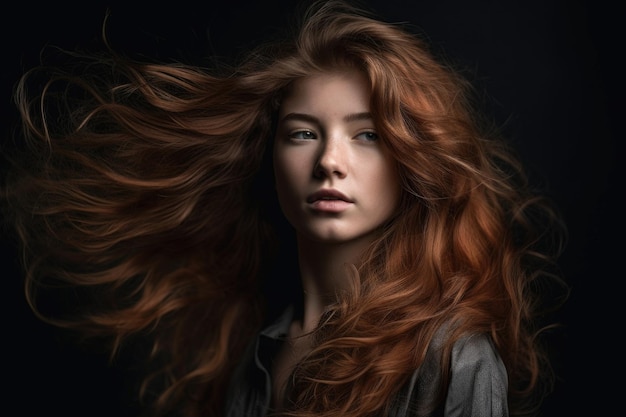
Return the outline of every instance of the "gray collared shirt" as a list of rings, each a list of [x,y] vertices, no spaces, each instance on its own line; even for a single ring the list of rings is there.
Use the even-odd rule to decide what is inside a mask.
[[[412,374],[412,376],[393,401],[390,417],[508,417],[507,393],[508,381],[505,367],[489,336],[480,334],[466,337],[458,341],[453,348],[451,362],[451,377],[445,402],[434,411],[427,412],[425,407],[435,398],[440,376],[434,348],[440,340],[435,339],[424,364]],[[233,377],[226,405],[225,417],[263,417],[267,415],[270,408],[272,381],[271,377],[272,361],[286,336],[293,317],[293,310],[290,308],[275,322],[261,331],[239,365]]]

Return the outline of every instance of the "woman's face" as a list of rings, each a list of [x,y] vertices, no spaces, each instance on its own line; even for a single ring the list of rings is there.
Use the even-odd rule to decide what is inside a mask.
[[[277,193],[284,214],[300,236],[318,241],[339,243],[373,238],[373,236],[395,211],[400,199],[400,183],[395,164],[375,130],[369,107],[370,95],[367,79],[355,69],[349,71],[319,74],[295,81],[283,100],[280,109],[273,156]]]

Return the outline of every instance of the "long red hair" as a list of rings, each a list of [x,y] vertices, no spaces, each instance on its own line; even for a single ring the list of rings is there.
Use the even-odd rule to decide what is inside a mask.
[[[23,77],[15,93],[21,115],[24,158],[13,169],[4,189],[5,212],[24,246],[27,298],[41,318],[95,336],[112,337],[112,352],[133,335],[148,340],[155,369],[144,378],[143,392],[158,389],[151,408],[157,415],[219,415],[230,373],[268,315],[265,278],[280,262],[279,252],[287,246],[275,203],[263,201],[272,187],[268,161],[274,119],[283,91],[297,78],[348,66],[361,70],[368,78],[372,94],[371,109],[379,135],[397,162],[403,185],[401,208],[353,269],[354,284],[325,314],[316,333],[314,350],[295,367],[286,416],[383,416],[401,386],[420,365],[438,329],[449,326],[443,344],[441,397],[446,391],[448,356],[454,342],[466,334],[489,333],[507,367],[511,415],[534,413],[550,383],[549,361],[540,344],[545,282],[558,281],[553,264],[561,248],[563,227],[550,202],[533,192],[512,152],[482,118],[469,82],[434,56],[424,41],[397,25],[384,23],[340,2],[322,2],[309,9],[292,40],[259,48],[240,66],[227,73],[178,64],[137,63],[114,54],[73,58],[76,67],[34,69]],[[53,287],[88,289],[72,302],[72,311],[42,310],[37,302],[39,292]],[[31,88],[43,73],[43,89]]]

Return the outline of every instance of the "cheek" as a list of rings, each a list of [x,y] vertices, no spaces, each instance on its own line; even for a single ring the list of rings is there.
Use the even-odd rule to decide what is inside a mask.
[[[299,186],[304,174],[304,161],[296,155],[279,150],[275,150],[273,158],[273,162],[276,186],[279,198],[284,201],[286,199],[294,197],[299,188]]]

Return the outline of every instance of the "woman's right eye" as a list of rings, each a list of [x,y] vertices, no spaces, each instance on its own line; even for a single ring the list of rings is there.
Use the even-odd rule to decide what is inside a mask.
[[[309,130],[299,130],[301,131],[296,131],[289,134],[289,138],[293,139],[308,140],[312,139],[316,139],[316,137],[315,133]]]

